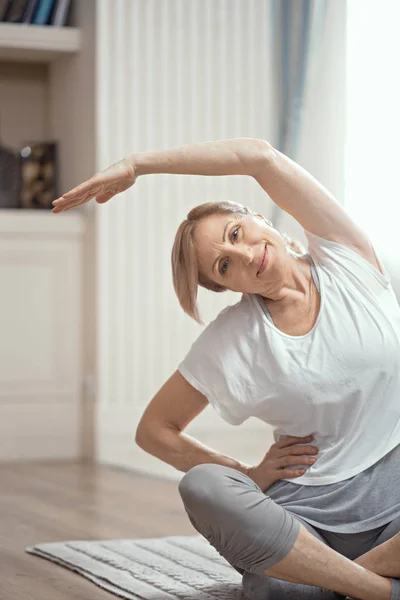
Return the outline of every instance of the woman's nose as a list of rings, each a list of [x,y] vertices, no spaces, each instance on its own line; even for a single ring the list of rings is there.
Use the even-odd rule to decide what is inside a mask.
[[[254,251],[252,247],[246,246],[237,246],[233,249],[238,253],[239,257],[243,262],[246,266],[252,263],[254,259]]]

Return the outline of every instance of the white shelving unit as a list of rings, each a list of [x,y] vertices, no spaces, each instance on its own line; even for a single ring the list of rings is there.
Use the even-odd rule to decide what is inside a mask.
[[[0,23],[0,61],[36,62],[49,63],[69,54],[80,52],[81,48],[81,32],[78,28],[68,27],[61,27],[41,26],[24,24],[4,23]]]
[[[94,328],[93,304],[94,286],[94,214],[81,208],[56,215],[49,210],[1,209],[0,214],[0,277],[4,285],[0,304],[0,461],[47,459],[77,459],[90,456],[90,449],[86,445],[90,421],[84,383],[93,370],[91,339]],[[59,27],[0,23],[0,76],[1,144],[18,152],[29,141],[56,141],[58,145],[59,189],[60,194],[94,173],[95,165],[95,16],[96,0],[79,0],[75,3],[72,23],[80,27]]]

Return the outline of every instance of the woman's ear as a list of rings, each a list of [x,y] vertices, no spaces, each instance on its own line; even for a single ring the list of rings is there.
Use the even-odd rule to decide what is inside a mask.
[[[254,213],[255,216],[257,216],[266,222],[269,226],[273,227],[273,226],[272,222],[266,219],[262,214],[258,213]]]

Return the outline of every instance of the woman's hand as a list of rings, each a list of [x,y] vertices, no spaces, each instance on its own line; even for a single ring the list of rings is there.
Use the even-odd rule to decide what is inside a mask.
[[[97,173],[88,180],[75,187],[65,194],[52,202],[54,207],[52,211],[54,213],[61,212],[82,205],[94,197],[99,204],[107,202],[115,195],[124,191],[134,184],[137,176],[132,157],[127,157],[109,167],[105,170]]]
[[[260,489],[264,491],[277,481],[282,479],[299,477],[304,474],[305,469],[286,469],[287,466],[300,464],[311,465],[317,460],[309,456],[319,453],[317,446],[305,445],[298,446],[294,445],[312,441],[313,436],[303,437],[285,436],[272,445],[259,465],[251,467],[247,470],[247,474],[259,485]]]

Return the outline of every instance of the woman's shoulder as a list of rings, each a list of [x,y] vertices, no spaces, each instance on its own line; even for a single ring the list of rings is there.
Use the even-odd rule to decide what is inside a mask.
[[[378,289],[389,289],[391,282],[391,277],[381,259],[375,243],[371,241],[370,252],[375,255],[376,266],[369,260],[370,256],[365,256],[362,251],[335,241],[322,238],[304,230],[309,243],[309,253],[315,262],[325,270],[345,281],[350,280],[373,290]]]
[[[249,332],[249,321],[252,317],[252,313],[254,309],[254,303],[249,294],[243,294],[237,303],[224,307],[205,327],[197,339],[199,344],[205,344],[205,346],[214,348],[223,346],[235,340],[235,343],[240,343],[240,340],[245,338]]]
[[[233,323],[240,324],[237,322],[249,315],[252,309],[253,305],[251,298],[251,294],[242,294],[238,302],[227,306],[222,309],[213,320],[210,321],[206,327],[206,330],[214,331],[216,332],[221,331],[225,328],[231,327]]]

